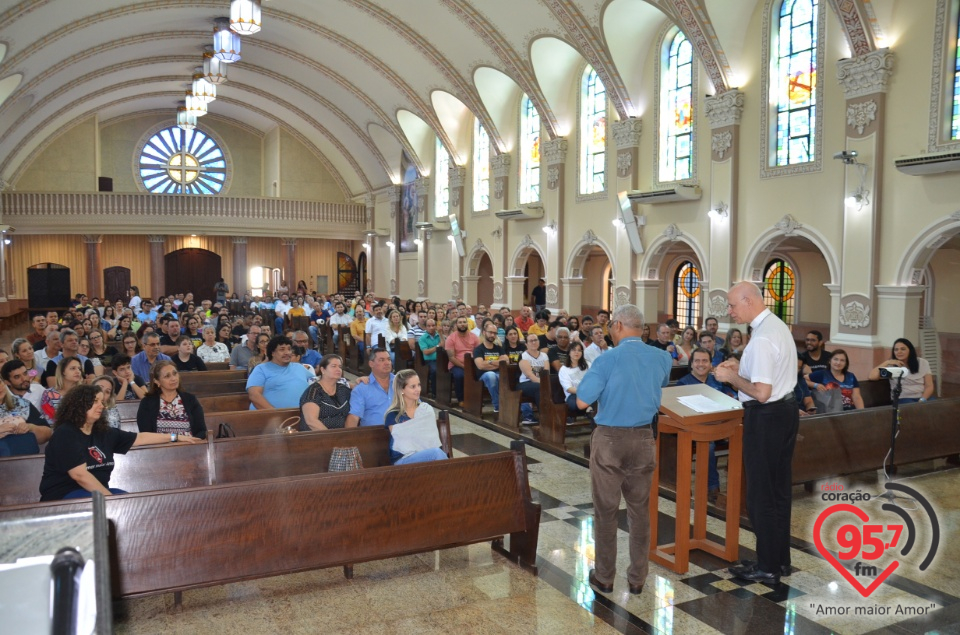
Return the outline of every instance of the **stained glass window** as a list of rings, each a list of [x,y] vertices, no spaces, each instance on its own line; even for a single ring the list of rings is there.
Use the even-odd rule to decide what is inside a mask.
[[[584,195],[605,191],[606,153],[606,114],[607,104],[605,88],[595,70],[588,66],[583,76],[581,99],[581,123],[580,134],[581,151],[580,194]]]
[[[692,150],[693,120],[692,103],[693,59],[692,46],[682,32],[677,32],[676,36],[667,44],[664,50],[666,61],[661,92],[660,117],[660,181],[677,181],[691,178],[692,169]]]
[[[794,271],[791,265],[782,259],[775,259],[768,264],[765,272],[762,290],[766,307],[788,324],[792,324],[794,320],[794,312],[796,289],[796,281]]]
[[[539,114],[529,97],[524,96],[521,106],[520,187],[520,203],[532,203],[540,200],[540,139],[541,127]]]
[[[439,138],[437,138],[436,145],[436,163],[434,180],[435,184],[435,198],[436,202],[435,213],[435,218],[439,218],[446,217],[449,213],[449,178],[450,158],[449,154],[443,145]]]
[[[816,83],[817,75],[816,61],[818,0],[783,0],[779,16],[776,55],[777,146],[776,166],[786,166],[809,162],[815,158]]]
[[[490,179],[490,140],[488,134],[480,122],[476,119],[474,134],[474,168],[473,207],[474,211],[481,211],[489,209]]]
[[[675,318],[684,329],[689,326],[697,328],[700,313],[699,304],[701,290],[699,269],[691,262],[686,260],[677,269],[674,281],[674,304],[673,311]]]
[[[175,125],[154,134],[143,147],[139,160],[139,175],[144,187],[152,193],[169,194],[192,194],[211,195],[219,193],[222,189],[226,178],[226,164],[223,152],[214,140],[198,129],[183,130]]]
[[[953,140],[960,140],[960,12],[958,12],[958,33],[955,51],[955,64],[953,98],[952,121],[951,132]]]

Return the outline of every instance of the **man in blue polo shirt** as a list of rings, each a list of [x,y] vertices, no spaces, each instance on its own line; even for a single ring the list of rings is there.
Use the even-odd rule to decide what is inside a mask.
[[[250,410],[293,408],[299,407],[300,398],[308,386],[310,376],[301,363],[293,363],[293,342],[284,335],[276,335],[267,344],[266,353],[269,360],[258,364],[249,375],[246,386],[251,403]]]
[[[362,426],[383,426],[386,412],[393,399],[393,384],[394,376],[389,351],[384,349],[374,348],[371,352],[369,362],[371,369],[371,375],[368,381],[364,383],[361,379],[351,393],[350,402],[350,412],[344,425],[348,428]]]
[[[629,537],[630,565],[627,572],[629,592],[640,595],[647,575],[650,535],[649,498],[656,457],[655,443],[651,423],[655,422],[661,400],[662,388],[668,385],[673,359],[667,352],[645,344],[642,339],[643,315],[636,305],[622,305],[614,311],[608,330],[616,347],[596,358],[577,389],[577,406],[584,410],[594,402],[598,402],[597,425],[591,436],[590,468],[595,521],[594,531],[596,569],[589,572],[589,583],[603,593],[612,593],[616,569],[618,511],[622,493],[626,502],[629,521]]]

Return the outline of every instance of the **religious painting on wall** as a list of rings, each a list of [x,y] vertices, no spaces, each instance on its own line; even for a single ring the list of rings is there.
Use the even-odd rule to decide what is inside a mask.
[[[418,247],[414,241],[417,236],[416,224],[418,220],[418,204],[416,188],[416,180],[418,176],[416,167],[406,152],[402,152],[401,160],[402,186],[399,215],[399,239],[400,253],[416,253]]]

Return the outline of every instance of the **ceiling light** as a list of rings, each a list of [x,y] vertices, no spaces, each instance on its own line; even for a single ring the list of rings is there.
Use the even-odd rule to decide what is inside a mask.
[[[227,72],[228,64],[224,64],[221,60],[214,56],[214,51],[213,46],[209,45],[204,47],[203,62],[203,73],[208,82],[212,84],[222,84],[227,82]]]
[[[557,224],[555,221],[551,221],[550,223],[542,228],[545,233],[549,235],[556,235],[557,229]]]
[[[729,206],[721,201],[719,205],[716,209],[711,209],[707,212],[709,217],[715,220],[720,220],[727,219],[729,215]]]
[[[212,102],[216,99],[216,87],[206,79],[202,68],[196,68],[193,76],[192,91],[195,97],[199,98],[208,104]]]
[[[368,243],[362,243],[362,247],[365,249],[370,249],[370,244]]]
[[[184,130],[192,130],[196,128],[197,124],[197,119],[196,115],[189,113],[185,106],[179,106],[177,112],[177,126]]]
[[[230,18],[216,18],[213,35],[213,46],[214,56],[222,62],[228,64],[236,62],[240,60],[241,39],[239,35],[230,29]]]
[[[249,35],[257,33],[261,30],[261,0],[232,0],[231,4],[230,19],[230,28],[239,35]]]
[[[192,90],[186,91],[185,105],[186,111],[195,117],[199,117],[205,115],[207,112],[207,107],[206,102],[194,96]]]
[[[423,245],[423,241],[421,239],[417,238],[413,240],[414,244],[418,246],[422,246]]]
[[[9,245],[13,242],[12,241],[10,238],[6,238],[3,240],[4,244],[5,245]]]

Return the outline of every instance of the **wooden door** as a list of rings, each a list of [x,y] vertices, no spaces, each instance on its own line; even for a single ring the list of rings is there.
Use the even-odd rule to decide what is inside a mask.
[[[28,267],[28,304],[30,308],[55,308],[60,309],[70,306],[71,294],[70,268],[54,263],[41,263]]]
[[[129,268],[118,266],[105,268],[103,273],[104,281],[104,299],[109,301],[112,305],[118,299],[123,300],[125,305],[127,304],[127,292],[131,285],[131,273]]]
[[[165,255],[165,294],[172,294],[192,292],[198,305],[202,299],[215,299],[214,286],[222,276],[221,269],[221,257],[217,254],[207,250],[195,248],[186,248],[171,252]]]

